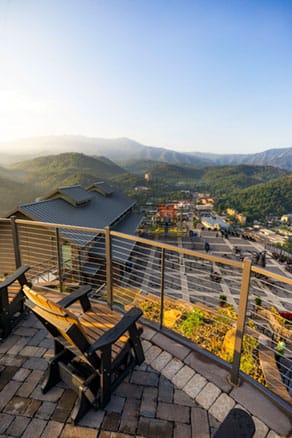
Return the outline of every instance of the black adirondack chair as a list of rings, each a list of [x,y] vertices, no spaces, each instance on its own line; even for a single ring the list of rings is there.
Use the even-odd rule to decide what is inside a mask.
[[[13,274],[5,278],[5,280],[0,283],[0,338],[4,338],[8,336],[12,329],[16,324],[18,322],[24,311],[24,302],[23,285],[28,284],[25,273],[29,270],[29,266],[22,266],[16,270]]]
[[[106,304],[100,303],[91,303],[87,297],[92,288],[84,286],[64,298],[63,294],[55,294],[59,301],[25,286],[24,291],[27,298],[26,303],[53,336],[55,348],[54,357],[50,360],[48,369],[42,387],[43,392],[47,391],[59,381],[63,381],[77,393],[78,397],[72,413],[72,420],[75,425],[90,408],[102,408],[109,402],[113,390],[136,364],[141,364],[144,360],[144,355],[140,339],[141,329],[137,329],[136,322],[143,313],[139,308],[133,308],[124,315],[120,315],[110,310]],[[74,310],[74,314],[67,309],[70,305]],[[75,304],[79,301],[79,306]]]

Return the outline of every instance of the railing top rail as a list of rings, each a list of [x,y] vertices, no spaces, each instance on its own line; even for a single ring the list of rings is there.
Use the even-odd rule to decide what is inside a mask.
[[[292,278],[285,275],[280,275],[266,269],[255,266],[252,266],[251,269],[252,272],[260,274],[266,276],[270,277],[275,280],[277,280],[281,282],[283,282],[289,285],[292,285]]]

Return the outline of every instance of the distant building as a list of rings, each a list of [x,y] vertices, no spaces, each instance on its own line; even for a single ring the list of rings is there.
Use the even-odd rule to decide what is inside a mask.
[[[200,218],[200,220],[203,226],[209,229],[214,230],[220,230],[222,229],[227,231],[230,227],[230,224],[226,223],[222,218],[218,217],[215,218],[211,216],[204,216]]]
[[[150,172],[146,172],[144,176],[144,179],[148,182],[152,181],[152,174]]]
[[[286,223],[292,224],[292,214],[286,214],[281,217],[281,222]]]
[[[235,218],[238,222],[239,223],[243,225],[246,224],[246,217],[241,213],[239,213],[235,210],[231,208],[227,208],[226,213],[229,216],[231,216]]]

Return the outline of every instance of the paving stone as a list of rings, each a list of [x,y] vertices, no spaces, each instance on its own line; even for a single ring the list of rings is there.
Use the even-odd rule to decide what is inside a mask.
[[[173,400],[175,404],[187,406],[191,407],[198,406],[196,402],[192,399],[182,390],[175,388],[174,391],[174,396]]]
[[[56,405],[56,403],[50,402],[43,402],[40,407],[36,414],[37,417],[45,420],[49,420],[52,414],[55,409]]]
[[[138,423],[138,427],[137,434],[143,437],[152,438],[172,437],[173,431],[173,426],[172,422],[167,421],[163,420],[141,417]]]
[[[217,399],[211,407],[209,411],[209,413],[215,417],[218,421],[222,422],[231,409],[235,406],[235,402],[231,397],[224,393],[222,393]]]
[[[28,341],[28,339],[24,337],[20,337],[15,344],[8,350],[7,354],[11,355],[15,355],[19,354],[27,343]]]
[[[145,354],[148,349],[152,346],[152,343],[146,340],[142,340],[142,345],[144,353]]]
[[[0,354],[6,354],[12,346],[14,346],[20,338],[19,336],[13,335],[8,336],[5,340],[0,343]]]
[[[103,425],[102,425],[105,430],[112,431],[118,431],[120,423],[121,415],[115,412],[109,412],[111,413],[107,413],[104,418]]]
[[[160,354],[162,350],[158,347],[154,345],[153,344],[150,348],[145,351],[145,361],[149,364],[151,364],[154,359]]]
[[[140,411],[142,416],[154,418],[155,417],[157,401],[157,396],[158,392],[157,388],[153,388],[145,387],[143,393],[143,394]]]
[[[79,426],[83,426],[93,428],[99,429],[104,419],[105,413],[105,411],[101,409],[98,409],[98,411],[91,409],[82,417],[78,424]]]
[[[138,384],[140,384],[144,386],[153,386],[157,387],[158,386],[159,376],[157,373],[151,372],[138,371],[134,370],[131,377],[131,383]]]
[[[0,411],[2,410],[13,397],[17,391],[20,386],[20,383],[15,381],[9,381],[11,382],[7,383],[0,393]]]
[[[159,380],[158,395],[158,401],[167,402],[172,402],[173,400],[174,388],[172,383],[162,375],[161,375]]]
[[[191,411],[191,418],[192,436],[194,437],[205,438],[209,438],[210,434],[209,427],[208,416],[206,411],[200,408],[192,408]]]
[[[54,438],[59,437],[64,426],[62,423],[60,423],[53,421],[49,421],[46,426],[41,436],[41,438]]]
[[[268,434],[269,428],[261,421],[257,418],[256,417],[252,417],[255,424],[255,428],[256,428],[253,438],[264,438]]]
[[[194,375],[195,373],[189,366],[185,365],[175,374],[171,380],[174,385],[181,389],[185,386]]]
[[[148,327],[144,326],[143,327],[142,339],[144,340],[144,339],[149,341],[150,340],[151,340],[156,333],[156,330],[154,330]]]
[[[171,380],[174,375],[183,367],[183,362],[177,359],[178,358],[173,358],[161,371],[162,374],[167,378]]]
[[[177,358],[183,361],[190,352],[190,349],[182,344],[171,339],[164,335],[164,334],[158,332],[152,337],[152,342],[162,349],[162,350],[167,351]]]
[[[20,415],[29,417],[33,417],[36,412],[39,408],[41,404],[41,402],[37,400],[19,397],[15,396],[9,401],[4,409],[6,413],[8,413],[12,415]]]
[[[17,371],[17,367],[5,367],[3,371],[0,374],[0,391],[5,387],[8,382],[12,379]]]
[[[0,415],[0,434],[3,434],[10,425],[12,422],[14,418],[14,416],[8,414],[2,413]]]
[[[149,366],[145,361],[141,364],[136,366],[135,369],[140,371],[144,371],[148,370]]]
[[[283,437],[279,435],[275,432],[271,430],[266,437],[267,438],[283,438]]]
[[[21,367],[25,361],[25,358],[23,357],[11,355],[10,355],[7,354],[0,358],[0,365],[15,367]]]
[[[158,403],[157,412],[157,418],[159,418],[165,420],[178,422],[185,423],[189,423],[190,421],[190,408],[186,406],[172,404],[168,403],[160,402]]]
[[[47,332],[48,333],[46,329],[40,329],[42,330],[38,330],[38,332],[29,340],[28,345],[33,346],[38,346],[40,342],[44,340],[47,336]]]
[[[20,368],[15,374],[12,379],[20,382],[23,382],[28,376],[30,374],[30,370],[24,368]]]
[[[53,348],[54,344],[54,343],[53,339],[49,338],[46,338],[42,340],[38,345],[39,347],[48,348]]]
[[[42,357],[46,351],[46,349],[44,348],[39,347],[35,346],[27,345],[19,352],[19,355],[23,356],[34,357]]]
[[[135,383],[122,382],[117,388],[115,391],[115,394],[122,397],[141,399],[143,390],[143,386],[134,384]]]
[[[165,351],[162,351],[151,363],[152,366],[155,370],[160,371],[167,365],[173,357],[171,354]]]
[[[24,382],[20,387],[18,391],[17,390],[17,395],[21,397],[28,397],[32,392],[36,386],[37,384],[36,382],[32,384],[33,383],[27,382],[29,383]]]
[[[22,337],[27,337],[32,338],[37,332],[38,331],[37,328],[35,328],[20,326],[22,327],[18,327],[14,332],[15,335],[20,335]]]
[[[119,431],[124,433],[129,434],[135,435],[137,427],[138,420],[138,416],[140,405],[140,401],[136,399],[127,399],[125,403],[123,413],[122,413]]]
[[[111,432],[110,438],[133,438],[133,436],[131,435],[118,432]]]
[[[112,434],[112,432],[104,431],[102,430],[98,436],[98,438],[111,438]]]
[[[57,404],[51,419],[58,422],[66,422],[66,421],[70,414],[74,406],[77,397],[76,393],[72,390],[70,389],[66,389],[61,396]]]
[[[24,362],[23,367],[26,368],[36,370],[34,369],[42,370],[46,370],[48,363],[45,359],[41,358],[36,358],[32,357],[30,358]]]
[[[195,398],[204,387],[207,383],[207,380],[199,374],[195,374],[190,380],[184,388],[184,390],[188,396],[189,395],[192,399],[196,399]]]
[[[31,421],[31,419],[27,417],[17,416],[13,421],[8,428],[6,432],[6,436],[20,437],[22,435],[30,421]]]
[[[93,429],[89,428],[84,428],[67,424],[61,433],[60,437],[63,438],[96,438],[97,436],[97,431]]]
[[[44,373],[42,370],[34,370],[30,372],[30,373],[25,381],[25,383],[30,383],[32,386],[36,384],[34,383],[41,383],[39,382],[43,379]]]
[[[205,409],[208,410],[210,407],[218,397],[220,395],[221,391],[219,388],[212,383],[209,382],[202,390],[195,399],[197,403]]]
[[[43,394],[40,385],[38,385],[34,390],[32,394],[31,393],[31,397],[37,399],[37,400],[54,402],[58,401],[62,395],[64,391],[64,389],[56,387],[56,386],[50,389],[47,393]]]
[[[198,352],[192,351],[184,360],[185,364],[189,365],[191,368],[209,381],[213,383],[217,386],[223,391],[227,393],[231,391],[232,387],[230,383],[228,383],[227,378],[229,376],[229,372],[224,368],[215,362],[207,359],[204,355]]]
[[[187,424],[179,423],[178,422],[174,424],[173,438],[190,438],[192,437],[191,432],[191,426]]]
[[[46,421],[36,418],[34,418],[28,426],[22,436],[22,438],[31,438],[32,436],[35,438],[40,437],[42,434],[43,430],[44,430],[47,423]]]
[[[121,413],[123,409],[125,403],[125,399],[126,398],[115,395],[112,395],[110,401],[105,408],[106,411],[109,412],[114,412]]]

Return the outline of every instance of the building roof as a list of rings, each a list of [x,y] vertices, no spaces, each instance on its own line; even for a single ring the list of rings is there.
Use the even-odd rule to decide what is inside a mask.
[[[131,209],[136,203],[129,199],[126,195],[119,191],[115,191],[104,182],[94,184],[86,189],[79,186],[63,187],[52,193],[42,200],[26,204],[21,204],[14,212],[9,214],[9,216],[18,212],[23,214],[30,219],[43,222],[61,224],[93,228],[103,229],[107,226],[132,235],[136,231],[137,221],[137,217],[132,213]],[[97,233],[83,233],[67,230],[62,230],[62,234],[72,241],[81,246],[86,245]],[[123,231],[118,228],[122,227]]]

